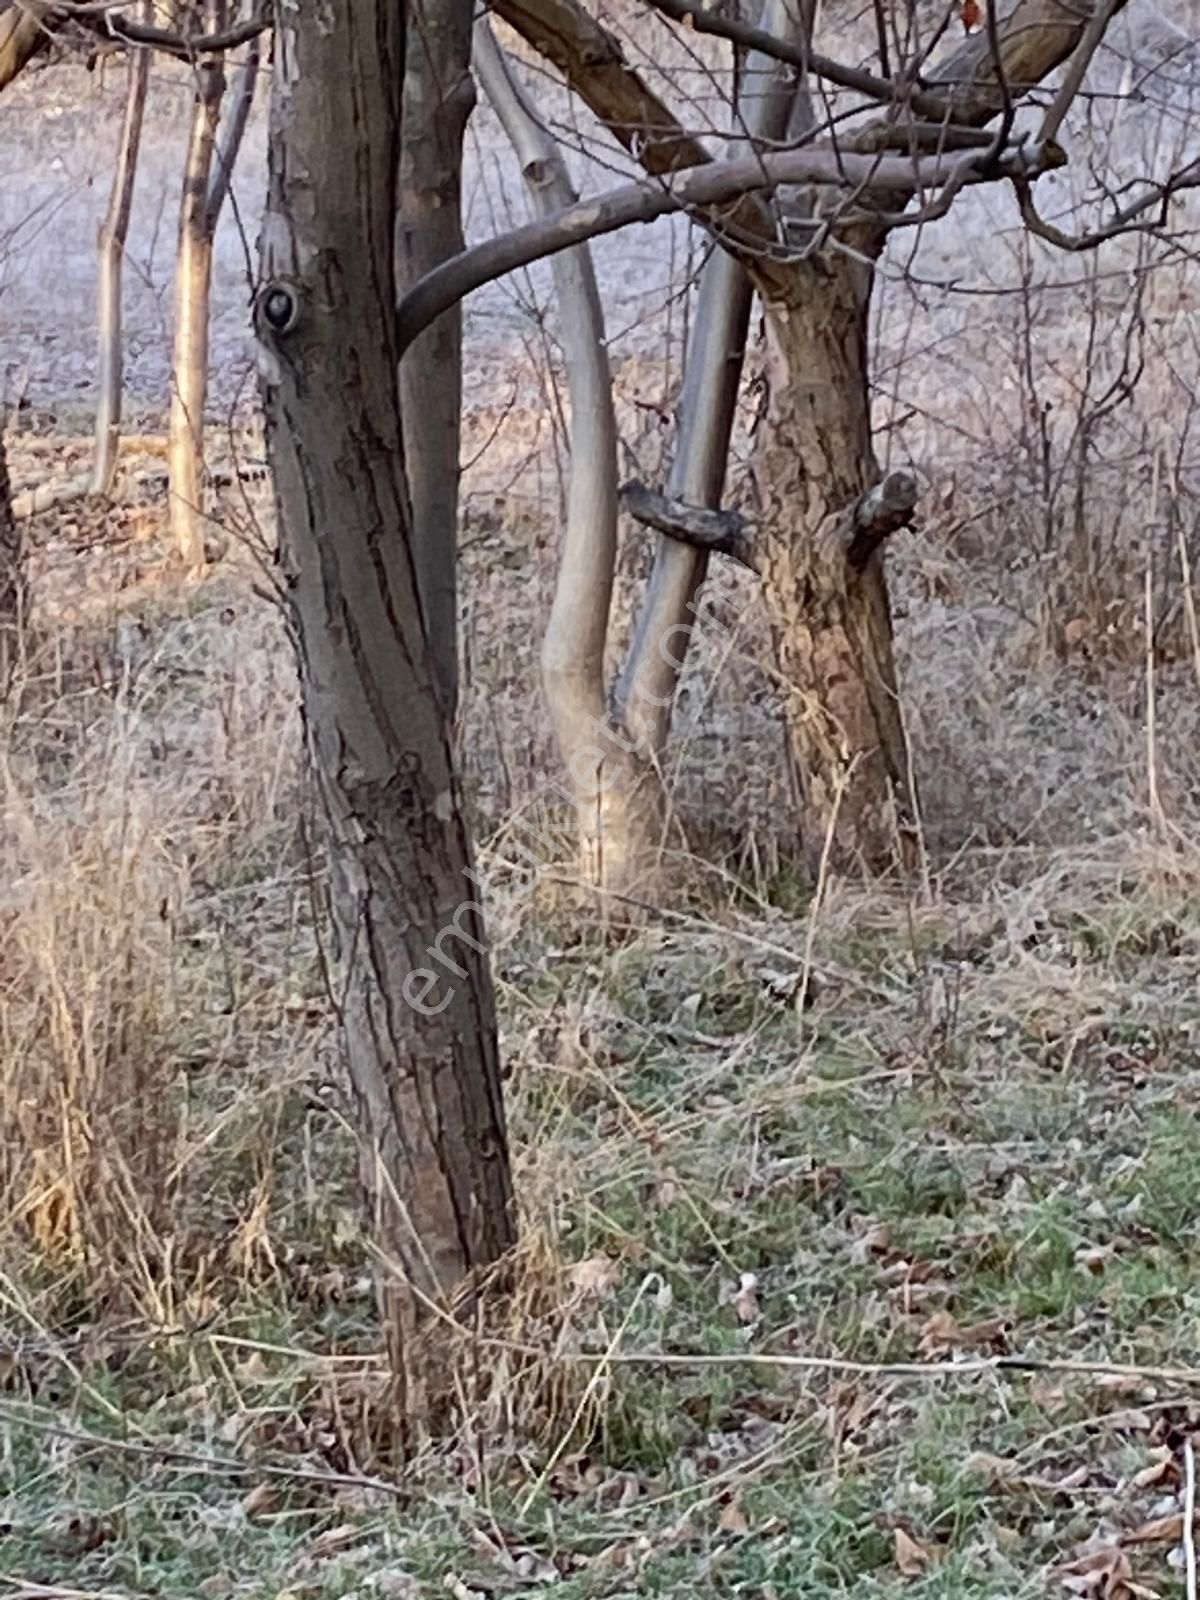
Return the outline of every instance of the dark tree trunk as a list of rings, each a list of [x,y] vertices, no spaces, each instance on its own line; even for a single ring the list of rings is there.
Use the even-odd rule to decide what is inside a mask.
[[[396,232],[397,289],[402,292],[464,247],[461,218],[462,143],[475,96],[470,67],[473,0],[415,0],[409,7],[403,110],[405,134],[400,163],[400,193]],[[402,357],[400,391],[413,520],[417,572],[439,684],[452,718],[457,701],[457,547],[462,387],[462,308],[456,304],[424,331]]]
[[[514,1220],[490,972],[472,883],[470,840],[451,752],[450,724],[423,618],[403,458],[395,330],[393,234],[405,39],[404,0],[343,0],[335,7],[284,7],[276,24],[269,202],[264,231],[263,285],[256,311],[281,548],[299,657],[309,744],[327,823],[334,917],[339,946],[342,1040],[360,1111],[363,1181],[379,1255],[382,1296],[403,1416],[414,1424],[435,1405],[454,1342],[430,1308],[460,1301],[514,1240]]]
[[[787,699],[787,718],[801,804],[803,852],[814,871],[824,859],[832,870],[884,868],[904,852],[913,817],[904,729],[897,695],[890,612],[880,544],[862,560],[857,547],[851,560],[855,507],[878,477],[871,439],[867,361],[871,269],[850,258],[822,256],[760,282],[766,339],[768,406],[753,467],[764,544],[760,556],[777,666]]]

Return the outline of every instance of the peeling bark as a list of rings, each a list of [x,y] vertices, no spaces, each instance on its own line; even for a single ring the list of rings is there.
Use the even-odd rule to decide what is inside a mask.
[[[761,555],[776,667],[783,687],[797,789],[802,799],[801,840],[810,869],[886,868],[915,820],[892,646],[892,623],[882,563],[882,540],[893,511],[886,494],[869,498],[878,474],[871,445],[867,337],[871,272],[860,263],[844,257],[822,258],[792,270],[786,291],[779,275],[763,305],[767,355],[768,407],[753,465]],[[902,474],[890,498],[909,500]]]
[[[514,1221],[492,990],[461,790],[452,763],[450,727],[423,618],[403,456],[393,264],[395,184],[400,141],[405,32],[404,0],[341,0],[340,5],[287,8],[275,35],[269,197],[263,237],[263,280],[255,315],[287,597],[298,650],[309,746],[326,822],[339,973],[340,1034],[359,1113],[362,1179],[379,1257],[381,1297],[400,1413],[410,1434],[440,1419],[458,1349],[444,1319],[482,1290],[485,1274],[514,1241]]]

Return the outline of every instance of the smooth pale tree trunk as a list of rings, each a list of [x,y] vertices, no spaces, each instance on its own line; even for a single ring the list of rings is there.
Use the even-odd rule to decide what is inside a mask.
[[[742,372],[753,289],[740,263],[717,248],[702,271],[679,411],[678,441],[667,489],[671,496],[708,509],[720,505]],[[707,553],[667,537],[657,537],[654,566],[615,698],[622,718],[637,739],[639,751],[650,761],[660,761],[669,735],[675,692],[695,623],[697,597],[706,579]],[[736,123],[742,137],[733,144],[730,154],[746,154],[745,140],[776,142],[786,133],[800,86],[791,70],[755,52],[745,61],[740,78],[747,92]],[[759,25],[789,42],[802,42],[811,29],[807,13],[790,0],[765,0]]]
[[[617,434],[603,310],[588,246],[557,254],[553,269],[570,403],[570,480],[556,586],[541,653],[543,687],[577,818],[581,881],[620,899],[651,895],[661,866],[667,805],[658,771],[637,754],[629,735],[608,713],[605,656],[616,562],[618,501]],[[480,83],[514,148],[535,211],[546,216],[575,201],[576,195],[558,145],[542,123],[497,43],[487,19],[479,21],[475,35],[475,64]]]
[[[20,525],[14,516],[2,416],[0,414],[0,698],[7,694],[14,671],[20,659],[27,605],[26,579]]]
[[[196,83],[185,168],[177,260],[174,361],[168,447],[171,534],[180,558],[189,572],[198,573],[205,565],[204,420],[207,398],[212,269],[216,232],[252,107],[259,69],[260,45],[255,41],[235,76],[226,125],[217,139],[226,82],[223,57],[216,55],[203,58],[195,67]],[[226,0],[210,0],[205,12],[207,28],[212,32],[226,25],[228,10]]]
[[[169,515],[171,536],[183,565],[194,574],[205,565],[203,470],[204,415],[206,406],[213,239],[209,226],[209,193],[225,79],[221,56],[209,56],[196,63],[194,96],[185,164],[175,278],[175,324],[173,370],[168,443]],[[211,4],[205,10],[211,27],[220,25],[213,14],[219,8]]]
[[[341,0],[337,6],[282,7],[276,19],[269,198],[263,237],[263,281],[255,311],[283,569],[300,666],[309,747],[326,822],[338,959],[340,1031],[360,1118],[363,1183],[380,1264],[381,1296],[402,1417],[412,1426],[428,1420],[445,1395],[446,1369],[460,1348],[439,1310],[471,1299],[515,1235],[491,981],[461,791],[452,761],[451,728],[423,618],[404,464],[398,386],[393,234],[405,43],[404,0]]]
[[[470,68],[473,0],[414,0],[409,9],[403,111],[405,133],[400,163],[400,197],[396,229],[396,273],[400,294],[423,275],[462,250],[461,181],[464,132],[475,100]],[[402,357],[400,391],[419,584],[440,687],[452,719],[457,705],[457,552],[462,392],[462,309],[456,303],[419,336]]]
[[[848,256],[821,257],[778,272],[760,283],[765,328],[768,405],[753,462],[766,601],[802,808],[802,848],[811,870],[882,869],[906,853],[913,816],[905,738],[897,693],[890,613],[879,542],[861,563],[851,557],[854,510],[878,477],[871,441],[867,356],[872,269]]]
[[[99,237],[98,351],[99,387],[95,432],[95,455],[90,493],[109,495],[116,470],[123,393],[122,292],[123,264],[134,190],[149,75],[150,53],[146,49],[129,49],[125,108],[108,209]]]

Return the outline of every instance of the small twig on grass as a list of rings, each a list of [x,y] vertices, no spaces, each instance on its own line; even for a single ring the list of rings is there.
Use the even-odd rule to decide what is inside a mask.
[[[1185,1437],[1183,1447],[1185,1474],[1185,1493],[1183,1523],[1183,1540],[1186,1569],[1186,1600],[1197,1600],[1197,1561],[1195,1539],[1196,1487],[1196,1472],[1194,1448],[1190,1437]]]
[[[949,1376],[970,1376],[1000,1372],[1046,1373],[1100,1377],[1124,1377],[1200,1388],[1200,1368],[1153,1366],[1015,1355],[1003,1355],[936,1362],[866,1362],[845,1358],[751,1353],[692,1354],[669,1352],[629,1351],[571,1355],[562,1359],[579,1362],[650,1366],[685,1367],[692,1370],[749,1366],[848,1374],[857,1376],[939,1378]]]
[[[259,1461],[243,1462],[227,1457],[211,1456],[177,1447],[165,1440],[152,1439],[147,1442],[112,1438],[57,1421],[32,1416],[16,1408],[0,1407],[0,1422],[11,1428],[21,1428],[93,1448],[139,1458],[156,1465],[207,1473],[215,1477],[283,1480],[330,1488],[352,1488],[376,1490],[394,1497],[405,1492],[400,1484],[364,1474],[345,1473]]]
[[[2,1600],[133,1600],[128,1594],[107,1590],[85,1590],[54,1584],[42,1584],[8,1573],[0,1572],[0,1584],[8,1586]]]

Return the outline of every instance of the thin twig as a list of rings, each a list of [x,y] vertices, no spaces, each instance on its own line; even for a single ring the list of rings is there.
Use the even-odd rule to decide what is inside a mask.
[[[112,1438],[64,1423],[28,1415],[16,1408],[0,1407],[0,1423],[97,1449],[139,1458],[163,1466],[208,1473],[215,1477],[282,1480],[332,1488],[365,1488],[396,1496],[404,1492],[399,1484],[364,1474],[344,1473],[260,1461],[242,1462],[232,1458],[206,1455],[178,1447],[164,1440],[138,1441]]]
[[[1183,1447],[1185,1474],[1185,1492],[1183,1526],[1183,1540],[1186,1569],[1186,1600],[1197,1600],[1197,1562],[1195,1538],[1196,1488],[1196,1472],[1194,1448],[1190,1437],[1185,1437]]]
[[[1005,1355],[936,1362],[864,1362],[846,1358],[784,1355],[751,1352],[714,1354],[632,1351],[572,1355],[562,1359],[586,1363],[676,1367],[698,1370],[706,1368],[729,1368],[749,1365],[781,1370],[821,1371],[859,1376],[937,1378],[1012,1372],[1131,1378],[1200,1388],[1200,1368],[1157,1366],[1013,1355]]]

